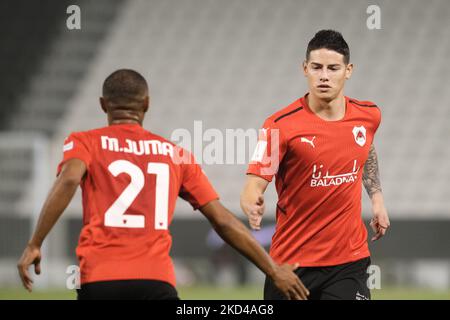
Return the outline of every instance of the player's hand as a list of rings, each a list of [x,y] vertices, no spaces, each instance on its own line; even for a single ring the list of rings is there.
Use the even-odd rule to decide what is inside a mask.
[[[310,293],[308,289],[304,285],[299,278],[293,271],[298,268],[298,264],[293,265],[285,264],[278,266],[272,278],[273,281],[276,287],[285,295],[288,300],[307,300]]]
[[[252,202],[242,201],[241,204],[242,209],[247,216],[248,218],[250,227],[254,230],[260,230],[262,218],[265,210],[265,206],[264,199],[263,195],[260,195],[257,199],[256,201]]]
[[[385,235],[390,226],[390,223],[387,211],[383,204],[379,206],[374,206],[373,209],[373,217],[369,225],[373,228],[372,229],[375,234],[371,239],[371,241],[375,241],[379,239]]]
[[[41,252],[40,247],[29,244],[25,249],[17,265],[19,274],[22,281],[24,287],[30,292],[32,291],[32,287],[33,281],[29,273],[28,269],[30,265],[34,264],[35,268],[35,273],[39,275],[41,271],[40,265],[41,257]]]

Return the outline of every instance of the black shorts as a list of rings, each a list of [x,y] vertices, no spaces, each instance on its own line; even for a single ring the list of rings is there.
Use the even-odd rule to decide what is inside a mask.
[[[371,297],[367,282],[369,276],[367,269],[371,263],[370,257],[368,257],[357,261],[335,266],[325,267],[300,267],[294,271],[299,277],[305,286],[310,292],[308,299],[313,300],[370,300]],[[281,300],[285,299],[284,295],[275,287],[271,279],[266,278],[264,289],[264,300]]]
[[[152,280],[142,280],[127,280],[105,281],[82,284],[80,289],[77,288],[78,300],[179,300],[178,294],[175,288],[168,283],[162,281]]]

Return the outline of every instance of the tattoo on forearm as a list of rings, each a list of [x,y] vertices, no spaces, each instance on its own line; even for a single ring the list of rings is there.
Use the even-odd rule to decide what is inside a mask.
[[[381,191],[381,187],[377,155],[375,149],[372,144],[369,153],[368,158],[364,166],[364,170],[362,178],[364,186],[370,198],[377,192]]]

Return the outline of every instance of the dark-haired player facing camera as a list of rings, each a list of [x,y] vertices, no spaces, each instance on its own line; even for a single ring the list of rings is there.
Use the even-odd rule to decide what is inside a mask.
[[[247,180],[241,195],[241,206],[253,229],[259,230],[264,209],[264,192],[275,175],[278,197],[276,216],[276,229],[269,254],[278,263],[296,264],[300,266],[295,272],[309,290],[311,299],[370,299],[370,291],[367,285],[368,274],[367,269],[371,262],[367,239],[367,231],[361,216],[361,191],[363,183],[371,199],[373,215],[371,225],[375,234],[372,240],[377,240],[385,234],[390,225],[381,190],[377,158],[373,142],[375,133],[381,121],[380,109],[372,102],[358,100],[344,96],[344,84],[351,77],[353,66],[350,62],[349,47],[340,33],[332,30],[320,30],[309,43],[303,67],[304,74],[308,81],[309,93],[267,118],[261,131],[257,149],[247,171]],[[264,299],[284,299],[283,294],[276,287],[271,279],[267,277],[264,290]]]

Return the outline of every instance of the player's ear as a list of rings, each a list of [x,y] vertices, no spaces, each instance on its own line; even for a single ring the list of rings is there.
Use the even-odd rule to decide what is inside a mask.
[[[305,78],[306,77],[308,73],[307,68],[307,62],[305,59],[302,64],[302,67]]]
[[[346,80],[350,79],[350,78],[352,74],[353,69],[353,65],[354,64],[350,63],[346,65],[346,71],[345,76]]]
[[[101,107],[105,114],[106,112],[107,114],[107,110],[106,105],[107,105],[106,100],[102,97],[100,97],[99,100]]]
[[[144,99],[143,103],[144,111],[143,109],[144,113],[148,111],[150,100],[149,96],[146,96]]]

